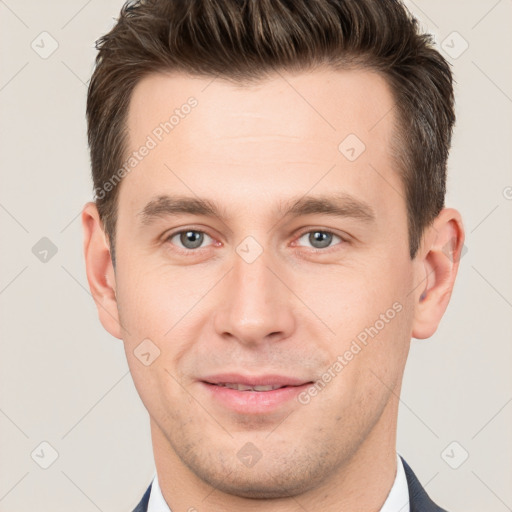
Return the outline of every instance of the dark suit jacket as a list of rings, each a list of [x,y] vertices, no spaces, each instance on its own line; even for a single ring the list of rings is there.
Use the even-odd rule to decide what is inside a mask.
[[[432,501],[405,460],[401,458],[404,468],[407,480],[409,494],[410,512],[447,512],[446,510],[439,507]],[[150,484],[141,500],[133,512],[147,512],[149,497],[151,488],[151,484]]]

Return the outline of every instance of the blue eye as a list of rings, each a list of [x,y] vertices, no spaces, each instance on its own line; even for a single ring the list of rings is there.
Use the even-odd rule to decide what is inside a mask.
[[[318,249],[323,249],[330,246],[333,238],[337,238],[338,240],[343,241],[340,237],[328,231],[318,230],[314,230],[305,233],[300,236],[299,240],[304,239],[302,238],[307,237],[307,241],[310,243],[313,248]]]
[[[177,246],[189,250],[193,250],[201,247],[206,237],[212,241],[211,237],[205,233],[201,231],[195,230],[185,230],[173,234],[169,236],[167,240],[171,241],[177,237],[178,240],[181,245]]]

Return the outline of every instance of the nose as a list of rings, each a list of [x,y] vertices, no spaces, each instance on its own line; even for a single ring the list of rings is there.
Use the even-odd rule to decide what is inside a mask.
[[[250,262],[246,261],[235,252],[233,267],[224,280],[219,298],[220,305],[215,311],[214,325],[217,333],[223,338],[232,338],[247,346],[254,346],[287,338],[293,333],[296,323],[294,312],[295,302],[295,296],[286,283],[284,272],[264,251],[255,261]]]

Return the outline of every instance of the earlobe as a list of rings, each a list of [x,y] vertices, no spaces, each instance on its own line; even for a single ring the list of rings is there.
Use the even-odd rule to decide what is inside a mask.
[[[99,214],[95,203],[89,202],[84,207],[82,212],[83,244],[86,272],[90,289],[98,311],[99,318],[104,328],[114,337],[122,339],[122,335],[117,304],[115,275],[111,259],[110,250]]]
[[[464,241],[464,230],[460,213],[453,209],[443,209],[430,227],[426,229],[423,239],[423,243],[417,256],[417,282],[421,282],[415,296],[415,313],[413,325],[412,336],[419,339],[426,339],[434,334],[448,305],[455,282]]]

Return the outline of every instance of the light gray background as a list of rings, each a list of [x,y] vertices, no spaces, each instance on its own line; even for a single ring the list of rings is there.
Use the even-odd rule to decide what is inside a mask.
[[[93,42],[112,26],[122,0],[26,1],[0,1],[1,70],[0,75],[0,119],[1,156],[0,223],[2,234],[0,277],[1,339],[0,376],[0,512],[129,511],[137,503],[154,473],[147,414],[132,384],[121,342],[109,336],[100,325],[85,277],[79,214],[84,203],[93,198],[86,141],[85,105],[86,91],[95,55]],[[458,120],[450,159],[447,204],[461,210],[467,231],[466,248],[451,303],[437,333],[429,340],[413,340],[401,398],[397,447],[435,500],[451,512],[504,512],[512,509],[512,374],[511,370],[512,256],[511,218],[512,204],[511,144],[512,138],[512,0],[476,0],[470,1],[420,0],[406,2],[426,30],[434,33],[441,50],[455,66]],[[48,237],[59,250],[44,263],[31,250],[42,237]],[[51,451],[45,440],[59,455],[47,470],[39,466],[50,461]],[[59,46],[47,59],[39,55],[52,49],[53,38]]]

